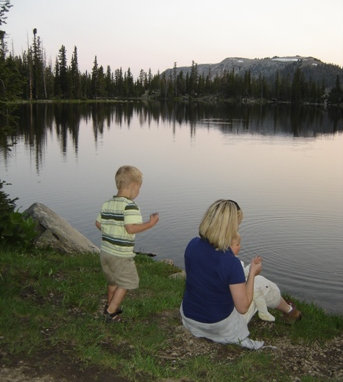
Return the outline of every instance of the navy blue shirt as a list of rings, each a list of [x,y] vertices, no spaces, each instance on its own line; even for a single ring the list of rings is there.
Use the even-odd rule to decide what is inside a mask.
[[[232,312],[234,305],[229,286],[231,284],[245,283],[245,278],[243,268],[239,259],[232,253],[231,249],[224,251],[216,250],[209,242],[198,237],[190,241],[185,251],[186,285],[182,304],[184,316],[199,322],[208,323],[213,323],[218,322],[228,317]]]

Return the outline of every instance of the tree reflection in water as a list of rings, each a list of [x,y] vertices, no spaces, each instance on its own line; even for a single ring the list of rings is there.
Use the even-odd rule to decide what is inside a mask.
[[[183,124],[190,124],[190,134],[194,135],[197,128],[204,128],[215,127],[224,133],[246,133],[268,135],[284,135],[296,137],[314,137],[321,134],[332,134],[343,129],[343,111],[337,108],[325,110],[318,107],[282,105],[236,105],[225,103],[212,104],[202,103],[180,103],[138,102],[128,102],[78,103],[42,103],[19,105],[12,107],[2,105],[0,117],[1,122],[0,148],[5,161],[9,152],[10,145],[17,140],[22,140],[35,156],[37,170],[39,169],[48,134],[55,133],[59,142],[62,153],[66,154],[69,136],[77,157],[79,146],[79,132],[81,121],[92,122],[95,144],[104,132],[105,127],[109,128],[114,124],[120,127],[124,124],[129,127],[134,116],[138,116],[139,123],[144,124],[153,122],[167,122],[174,127]]]

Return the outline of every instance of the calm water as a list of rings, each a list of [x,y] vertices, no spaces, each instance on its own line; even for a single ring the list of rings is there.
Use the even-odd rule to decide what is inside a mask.
[[[115,193],[113,177],[115,171],[121,164],[133,164],[140,168],[144,175],[143,187],[137,201],[146,220],[151,212],[160,212],[160,222],[153,230],[137,235],[136,250],[154,253],[158,259],[172,258],[177,266],[183,267],[183,251],[189,240],[197,234],[198,225],[208,205],[218,198],[230,198],[238,201],[245,213],[241,227],[242,243],[241,259],[247,263],[256,253],[264,257],[263,275],[278,283],[283,291],[310,302],[315,302],[328,311],[343,313],[343,129],[342,114],[318,109],[292,109],[288,107],[260,107],[147,105],[124,104],[82,105],[47,105],[23,106],[18,109],[19,124],[16,139],[17,143],[10,153],[1,151],[0,178],[13,184],[4,190],[14,197],[19,196],[18,205],[22,211],[37,201],[45,204],[55,211],[96,244],[100,245],[100,236],[94,225],[95,217],[103,202]]]

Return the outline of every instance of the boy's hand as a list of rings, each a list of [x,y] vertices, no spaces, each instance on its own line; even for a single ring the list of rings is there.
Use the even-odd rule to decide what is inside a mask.
[[[259,274],[261,274],[260,273],[262,269],[262,258],[259,256],[257,256],[252,259],[250,267],[250,273],[255,276]]]
[[[150,215],[150,222],[152,225],[152,226],[156,225],[159,220],[159,215],[158,213],[154,213]]]

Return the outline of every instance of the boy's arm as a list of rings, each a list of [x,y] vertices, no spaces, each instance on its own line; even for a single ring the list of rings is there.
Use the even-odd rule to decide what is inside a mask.
[[[150,219],[149,221],[138,224],[126,224],[125,226],[126,232],[130,234],[134,234],[142,232],[151,228],[156,225],[159,220],[159,216],[158,213],[153,213],[155,214],[150,215]]]
[[[97,221],[96,220],[95,224],[98,229],[101,230],[101,223]]]

